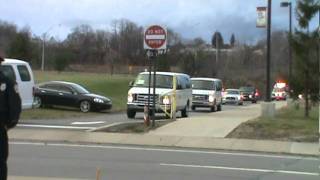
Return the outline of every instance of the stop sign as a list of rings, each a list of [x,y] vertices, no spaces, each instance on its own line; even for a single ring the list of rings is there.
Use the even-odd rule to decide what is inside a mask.
[[[166,29],[158,25],[153,25],[145,29],[144,36],[144,48],[147,49],[166,49],[166,45],[167,33]]]

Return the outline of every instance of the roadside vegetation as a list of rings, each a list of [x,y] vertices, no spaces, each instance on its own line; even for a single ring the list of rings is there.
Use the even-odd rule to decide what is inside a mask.
[[[229,138],[236,138],[255,139],[276,140],[285,141],[308,142],[319,142],[319,106],[312,106],[310,110],[310,116],[305,118],[304,114],[304,110],[303,106],[296,105],[294,106],[287,107],[278,111],[276,116],[271,119],[264,118],[260,118],[249,121],[242,124],[227,136]]]
[[[35,71],[34,74],[36,83],[38,83],[55,80],[64,81],[68,81],[80,84],[87,88],[90,91],[111,98],[113,105],[111,112],[122,111],[126,109],[126,102],[129,82],[133,80],[133,76],[121,75],[113,75],[113,76],[105,74],[73,72],[65,72],[41,71]],[[57,109],[36,109],[24,111],[22,114],[22,119],[31,119],[50,118],[57,119],[55,118],[78,117],[82,116],[85,114],[80,112],[80,110],[64,109],[65,110]],[[97,115],[102,113],[89,113],[85,115]]]

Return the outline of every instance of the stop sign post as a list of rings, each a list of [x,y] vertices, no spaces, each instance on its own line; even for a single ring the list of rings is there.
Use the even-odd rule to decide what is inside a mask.
[[[157,52],[161,51],[165,52],[167,43],[167,30],[164,28],[158,25],[152,25],[145,29],[144,34],[144,49],[147,50],[147,54],[150,60],[149,65],[149,74],[148,99],[147,112],[149,117],[150,110],[150,106],[151,86],[151,82],[152,62],[153,64],[154,73],[153,76],[153,97],[152,114],[151,118],[147,118],[152,120],[152,127],[155,127],[155,121],[156,97],[155,93],[156,85],[156,57],[159,53]]]

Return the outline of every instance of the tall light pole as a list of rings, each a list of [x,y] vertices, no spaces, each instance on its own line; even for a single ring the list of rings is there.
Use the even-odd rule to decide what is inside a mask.
[[[289,7],[289,40],[288,38],[289,42],[289,88],[291,88],[292,74],[292,49],[291,45],[292,31],[292,3],[289,1],[285,1],[287,2],[281,2],[281,7]]]
[[[45,59],[45,43],[46,37],[48,32],[52,30],[55,26],[56,25],[54,25],[50,27],[47,31],[42,34],[42,53],[41,66],[41,70],[44,71]],[[61,24],[58,24],[59,27]]]
[[[266,72],[267,76],[266,93],[266,102],[271,102],[271,95],[270,78],[270,71],[271,47],[271,12],[272,4],[271,0],[268,0],[267,17],[267,65]]]

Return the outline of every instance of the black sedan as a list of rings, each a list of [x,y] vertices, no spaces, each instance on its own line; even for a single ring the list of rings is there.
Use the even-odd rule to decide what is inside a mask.
[[[252,103],[256,103],[259,98],[259,94],[258,90],[255,87],[251,86],[244,86],[239,88],[240,91],[244,101],[251,101]]]
[[[67,106],[78,108],[83,112],[96,111],[106,110],[111,109],[112,103],[109,98],[91,93],[83,87],[77,84],[69,82],[59,81],[53,81],[40,84],[35,88],[34,101],[34,107],[38,108],[44,105]]]

